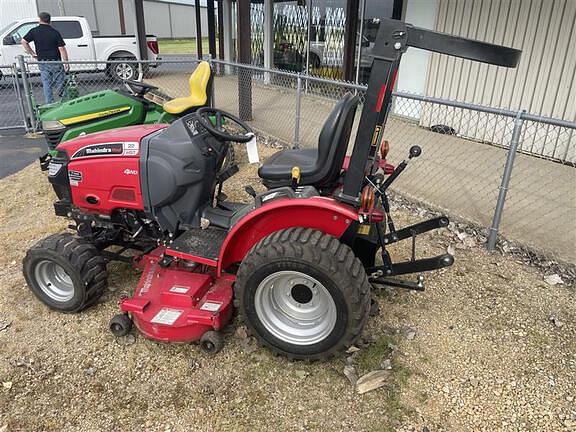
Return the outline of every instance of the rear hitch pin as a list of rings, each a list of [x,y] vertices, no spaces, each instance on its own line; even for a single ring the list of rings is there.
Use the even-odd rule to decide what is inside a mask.
[[[417,280],[417,285],[418,289],[423,290],[424,290],[424,276],[422,275],[418,275]]]

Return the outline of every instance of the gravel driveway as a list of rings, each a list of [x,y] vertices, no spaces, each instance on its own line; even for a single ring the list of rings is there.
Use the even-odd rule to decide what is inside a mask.
[[[0,431],[270,431],[576,431],[576,339],[574,286],[546,284],[540,271],[520,264],[510,257],[486,253],[481,247],[466,246],[448,230],[425,237],[418,248],[422,254],[438,254],[449,246],[455,248],[456,264],[451,268],[427,275],[427,290],[421,294],[391,289],[375,293],[382,312],[370,320],[358,352],[323,363],[288,362],[255,345],[237,320],[229,329],[224,350],[212,359],[205,356],[193,345],[159,344],[134,333],[117,341],[107,329],[108,320],[117,312],[117,300],[134,287],[139,274],[125,265],[110,264],[110,288],[98,305],[79,315],[65,315],[50,311],[34,298],[21,276],[21,260],[27,248],[42,237],[65,228],[66,222],[53,216],[51,205],[54,197],[36,164],[0,181],[0,419]],[[375,369],[388,370],[387,385],[359,396],[342,372],[347,364],[360,375]],[[255,167],[243,165],[241,172],[228,182],[227,193],[232,199],[247,199],[241,186],[256,181]],[[398,213],[397,225],[418,219],[406,211]],[[407,249],[397,249],[393,254],[406,257]],[[272,150],[261,147],[263,154]]]

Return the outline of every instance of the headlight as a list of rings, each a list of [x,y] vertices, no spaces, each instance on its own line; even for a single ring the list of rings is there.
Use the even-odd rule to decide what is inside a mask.
[[[63,165],[55,162],[51,161],[48,166],[48,175],[52,177],[58,174],[58,173]]]
[[[56,130],[63,129],[66,127],[59,121],[42,121],[42,129],[45,130]]]

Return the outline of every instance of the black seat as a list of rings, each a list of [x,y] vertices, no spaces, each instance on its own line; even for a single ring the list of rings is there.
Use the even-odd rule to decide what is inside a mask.
[[[318,188],[331,185],[338,179],[346,153],[356,110],[359,100],[357,96],[347,93],[336,105],[326,121],[319,136],[318,149],[308,149],[286,150],[277,153],[268,158],[259,169],[258,173],[266,187],[275,188],[290,185],[292,180],[292,168],[296,166],[300,168],[301,177],[299,185],[312,185]]]

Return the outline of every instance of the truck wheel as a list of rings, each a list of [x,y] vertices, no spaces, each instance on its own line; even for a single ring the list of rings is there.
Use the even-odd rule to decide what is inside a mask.
[[[292,228],[276,232],[264,238],[251,249],[241,264],[238,272],[235,291],[240,311],[249,330],[262,344],[269,347],[273,352],[290,358],[311,360],[326,359],[345,350],[358,339],[368,318],[370,305],[370,286],[362,264],[348,246],[331,236],[315,230],[304,228]]]
[[[108,75],[114,79],[119,81],[130,80],[134,80],[138,79],[138,63],[134,62],[136,59],[133,57],[126,57],[124,58],[121,57],[117,58],[111,58],[110,60],[116,61],[119,63],[112,63],[108,65],[107,70]]]
[[[40,241],[28,250],[23,262],[23,271],[27,284],[35,295],[45,304],[51,308],[66,313],[78,312],[95,303],[102,294],[107,285],[107,279],[106,262],[94,245],[80,238],[75,237],[68,233],[60,233],[48,237]]]

